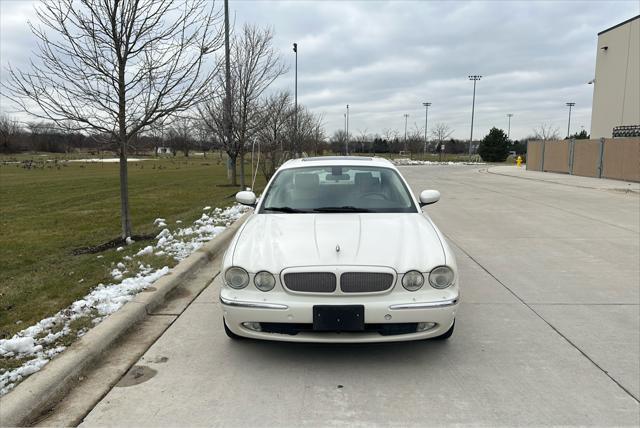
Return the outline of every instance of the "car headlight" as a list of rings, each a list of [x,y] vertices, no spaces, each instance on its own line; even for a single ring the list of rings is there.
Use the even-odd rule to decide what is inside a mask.
[[[249,276],[247,272],[243,268],[237,267],[230,267],[225,273],[225,281],[227,285],[235,289],[241,289],[247,286],[249,282]]]
[[[267,292],[273,289],[275,285],[275,280],[274,276],[270,273],[266,271],[261,271],[256,274],[254,278],[254,283],[257,288],[263,292]]]
[[[449,287],[453,283],[455,276],[453,271],[450,267],[446,266],[440,266],[435,268],[430,272],[429,277],[429,281],[432,287],[439,289],[443,289]]]
[[[413,270],[405,273],[402,279],[402,283],[403,287],[409,291],[415,291],[421,288],[424,283],[424,276],[418,271]]]

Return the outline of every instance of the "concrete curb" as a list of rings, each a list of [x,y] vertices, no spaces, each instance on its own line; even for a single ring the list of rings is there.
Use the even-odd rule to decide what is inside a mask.
[[[42,370],[29,377],[0,399],[0,426],[24,426],[32,422],[45,411],[62,399],[78,380],[81,374],[105,351],[109,348],[133,326],[165,301],[167,295],[191,275],[223,252],[234,235],[251,213],[246,213],[219,235],[174,267],[169,274],[157,280],[152,286],[156,289],[151,292],[141,293],[82,337],[67,350],[47,364]]]
[[[533,177],[528,177],[497,171],[495,166],[486,168],[485,171],[490,174],[497,175],[519,179],[542,182],[571,187],[596,190],[629,193],[640,193],[640,190],[630,187],[637,183],[603,178],[585,177],[567,174],[567,176],[562,178],[571,177],[599,180],[603,181],[600,184],[610,181],[620,183],[620,186],[612,187],[589,185],[583,185],[576,183],[569,183],[558,181],[551,179],[545,179]],[[627,184],[628,187],[624,187],[623,184]]]

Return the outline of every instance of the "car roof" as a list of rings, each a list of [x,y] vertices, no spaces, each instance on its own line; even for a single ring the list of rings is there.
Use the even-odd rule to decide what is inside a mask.
[[[284,169],[319,166],[361,166],[382,167],[396,169],[394,165],[388,160],[384,158],[376,157],[352,156],[323,156],[319,157],[311,157],[292,159],[284,163],[279,169]]]

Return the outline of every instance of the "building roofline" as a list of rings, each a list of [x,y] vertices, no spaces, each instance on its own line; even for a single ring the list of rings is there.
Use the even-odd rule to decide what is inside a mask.
[[[605,33],[624,25],[633,21],[640,18],[640,15],[636,15],[638,16],[633,17],[618,24],[606,29],[602,31],[597,34],[599,36]]]

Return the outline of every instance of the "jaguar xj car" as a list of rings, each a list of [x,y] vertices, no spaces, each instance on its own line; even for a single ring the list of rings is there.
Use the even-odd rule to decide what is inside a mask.
[[[386,159],[359,157],[316,157],[291,160],[282,165],[270,180],[260,198],[250,191],[239,192],[236,196],[238,202],[255,208],[232,240],[223,259],[220,299],[224,313],[223,324],[228,337],[305,342],[388,342],[450,337],[453,332],[459,299],[458,274],[454,255],[445,239],[422,207],[439,201],[440,193],[435,190],[424,190],[416,198],[396,167]]]

